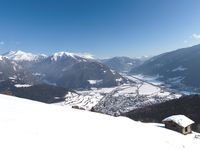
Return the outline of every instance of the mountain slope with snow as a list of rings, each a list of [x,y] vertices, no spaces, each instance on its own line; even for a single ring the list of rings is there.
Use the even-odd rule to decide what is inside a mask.
[[[57,52],[55,53],[51,56],[51,60],[57,61],[59,59],[67,58],[68,57],[69,58],[70,57],[80,61],[87,61],[87,59],[94,59],[92,56],[92,55],[86,53],[84,54],[79,53],[81,54],[79,54],[62,51],[61,52]]]
[[[144,61],[141,60],[136,58],[122,57],[115,57],[108,59],[104,59],[100,60],[102,63],[108,66],[112,69],[119,72],[128,72],[133,68],[139,65]]]
[[[199,79],[200,73],[199,67],[200,65],[200,45],[196,45],[194,46],[180,49],[162,54],[151,58],[141,65],[131,70],[131,73],[136,74],[141,74],[154,76],[158,76],[160,81],[161,80],[165,82],[165,83],[169,84],[174,88],[180,90],[191,92],[199,92],[200,90],[200,77]]]
[[[15,149],[26,150],[46,149],[50,150],[83,149],[93,150],[94,149],[98,150],[107,149],[123,149],[127,150],[138,149],[149,149],[158,150],[162,149],[167,150],[197,150],[200,146],[200,140],[195,137],[195,133],[186,136],[170,130],[163,128],[162,125],[139,123],[124,117],[113,117],[95,113],[52,105],[44,104],[38,102],[34,102],[23,99],[2,95],[0,95],[0,141],[1,139],[0,149],[7,150],[11,150]]]
[[[22,70],[27,72],[25,76],[29,79],[33,78],[40,84],[47,84],[51,85],[58,86],[70,89],[75,89],[95,87],[106,87],[115,86],[122,83],[127,82],[121,75],[114,71],[110,70],[110,68],[94,59],[91,54],[85,53],[71,53],[63,51],[54,53],[50,56],[42,55],[38,55],[21,51],[11,51],[0,57],[0,63],[4,58],[11,62],[20,66]],[[4,77],[7,78],[14,75],[8,75]],[[0,66],[0,71],[3,70],[1,64]],[[4,71],[0,74],[5,74]],[[18,75],[15,76],[18,78]],[[0,78],[1,80],[1,75]],[[27,83],[22,83],[25,84]]]
[[[11,61],[5,57],[1,56],[0,57],[0,81],[4,80],[8,78],[15,78],[18,73],[19,75],[19,73],[21,70],[21,66],[12,61]]]
[[[74,89],[80,88],[101,87],[106,87],[115,86],[119,84],[117,83],[124,82],[125,82],[125,80],[121,75],[114,71],[110,70],[110,68],[105,65],[94,60],[90,57],[85,55],[81,56],[80,54],[76,54],[65,52],[58,52],[50,56],[42,61],[37,63],[31,68],[33,72],[35,72],[39,73],[43,75],[42,78],[46,83],[51,83],[55,85],[67,88]],[[89,82],[91,81],[96,81],[94,85],[94,82]],[[118,79],[123,79],[119,82]]]
[[[194,121],[195,121],[195,124],[192,125],[193,130],[200,132],[200,126],[199,128],[200,120],[200,96],[198,95],[192,95],[188,96],[184,96],[177,99],[175,99],[171,101],[167,101],[159,104],[155,104],[147,106],[143,108],[139,108],[128,112],[123,114],[123,116],[126,116],[132,119],[147,122],[156,122],[161,123],[163,119],[176,114],[182,114],[188,117]]]
[[[11,60],[17,61],[19,62],[26,61],[30,62],[28,61],[38,61],[47,57],[46,55],[42,54],[38,55],[30,53],[24,52],[20,50],[16,50],[18,51],[11,51],[3,55],[5,57]]]
[[[3,59],[3,56],[0,55],[0,61],[4,60]]]

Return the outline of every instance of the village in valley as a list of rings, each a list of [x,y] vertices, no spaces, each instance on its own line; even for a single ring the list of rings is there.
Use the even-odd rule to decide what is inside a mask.
[[[163,87],[161,82],[156,82],[156,80],[150,81],[146,81],[144,78],[142,79],[137,76],[130,76],[124,75],[124,77],[131,81],[129,82],[131,83],[120,85],[115,87],[107,88],[92,88],[89,90],[82,90],[78,91],[78,90],[72,92],[68,92],[65,97],[65,101],[60,103],[60,105],[65,106],[87,110],[91,110],[97,112],[99,112],[115,116],[118,116],[124,113],[134,109],[141,108],[146,106],[171,100],[181,97],[182,95],[181,93],[173,91],[173,90]]]

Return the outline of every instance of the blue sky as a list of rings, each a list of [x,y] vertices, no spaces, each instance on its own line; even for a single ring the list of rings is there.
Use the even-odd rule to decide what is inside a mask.
[[[127,56],[134,57],[145,55],[154,55],[184,47],[194,45],[200,43],[200,0],[0,0],[0,53],[4,53],[10,50],[23,50],[28,52],[49,54],[63,50],[71,52],[81,53],[85,52],[90,53],[97,57]]]

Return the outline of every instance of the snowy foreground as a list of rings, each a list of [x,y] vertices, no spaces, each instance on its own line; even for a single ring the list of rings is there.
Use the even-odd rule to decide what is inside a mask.
[[[124,117],[115,117],[79,110],[36,102],[28,100],[8,96],[0,95],[0,149],[5,150],[48,150],[85,149],[89,150],[116,149],[126,150],[141,149],[146,149],[161,150],[159,149],[174,150],[184,149],[193,150],[193,149],[198,150],[200,146],[200,139],[195,138],[196,133],[191,134],[186,136],[173,131],[168,130],[157,124],[149,124],[136,122]]]

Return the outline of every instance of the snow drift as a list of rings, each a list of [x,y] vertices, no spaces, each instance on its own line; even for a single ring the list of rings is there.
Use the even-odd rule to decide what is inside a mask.
[[[195,133],[186,136],[163,128],[162,125],[139,123],[141,122],[136,122],[124,117],[113,117],[95,113],[84,111],[58,106],[45,104],[24,99],[2,95],[0,95],[0,141],[1,139],[0,149],[7,150],[11,150],[15,149],[24,150],[49,149],[47,150],[86,149],[100,149],[98,150],[107,149],[122,149],[126,150],[141,149],[160,149],[173,150],[188,149],[190,150],[200,148],[200,140],[195,138]]]

